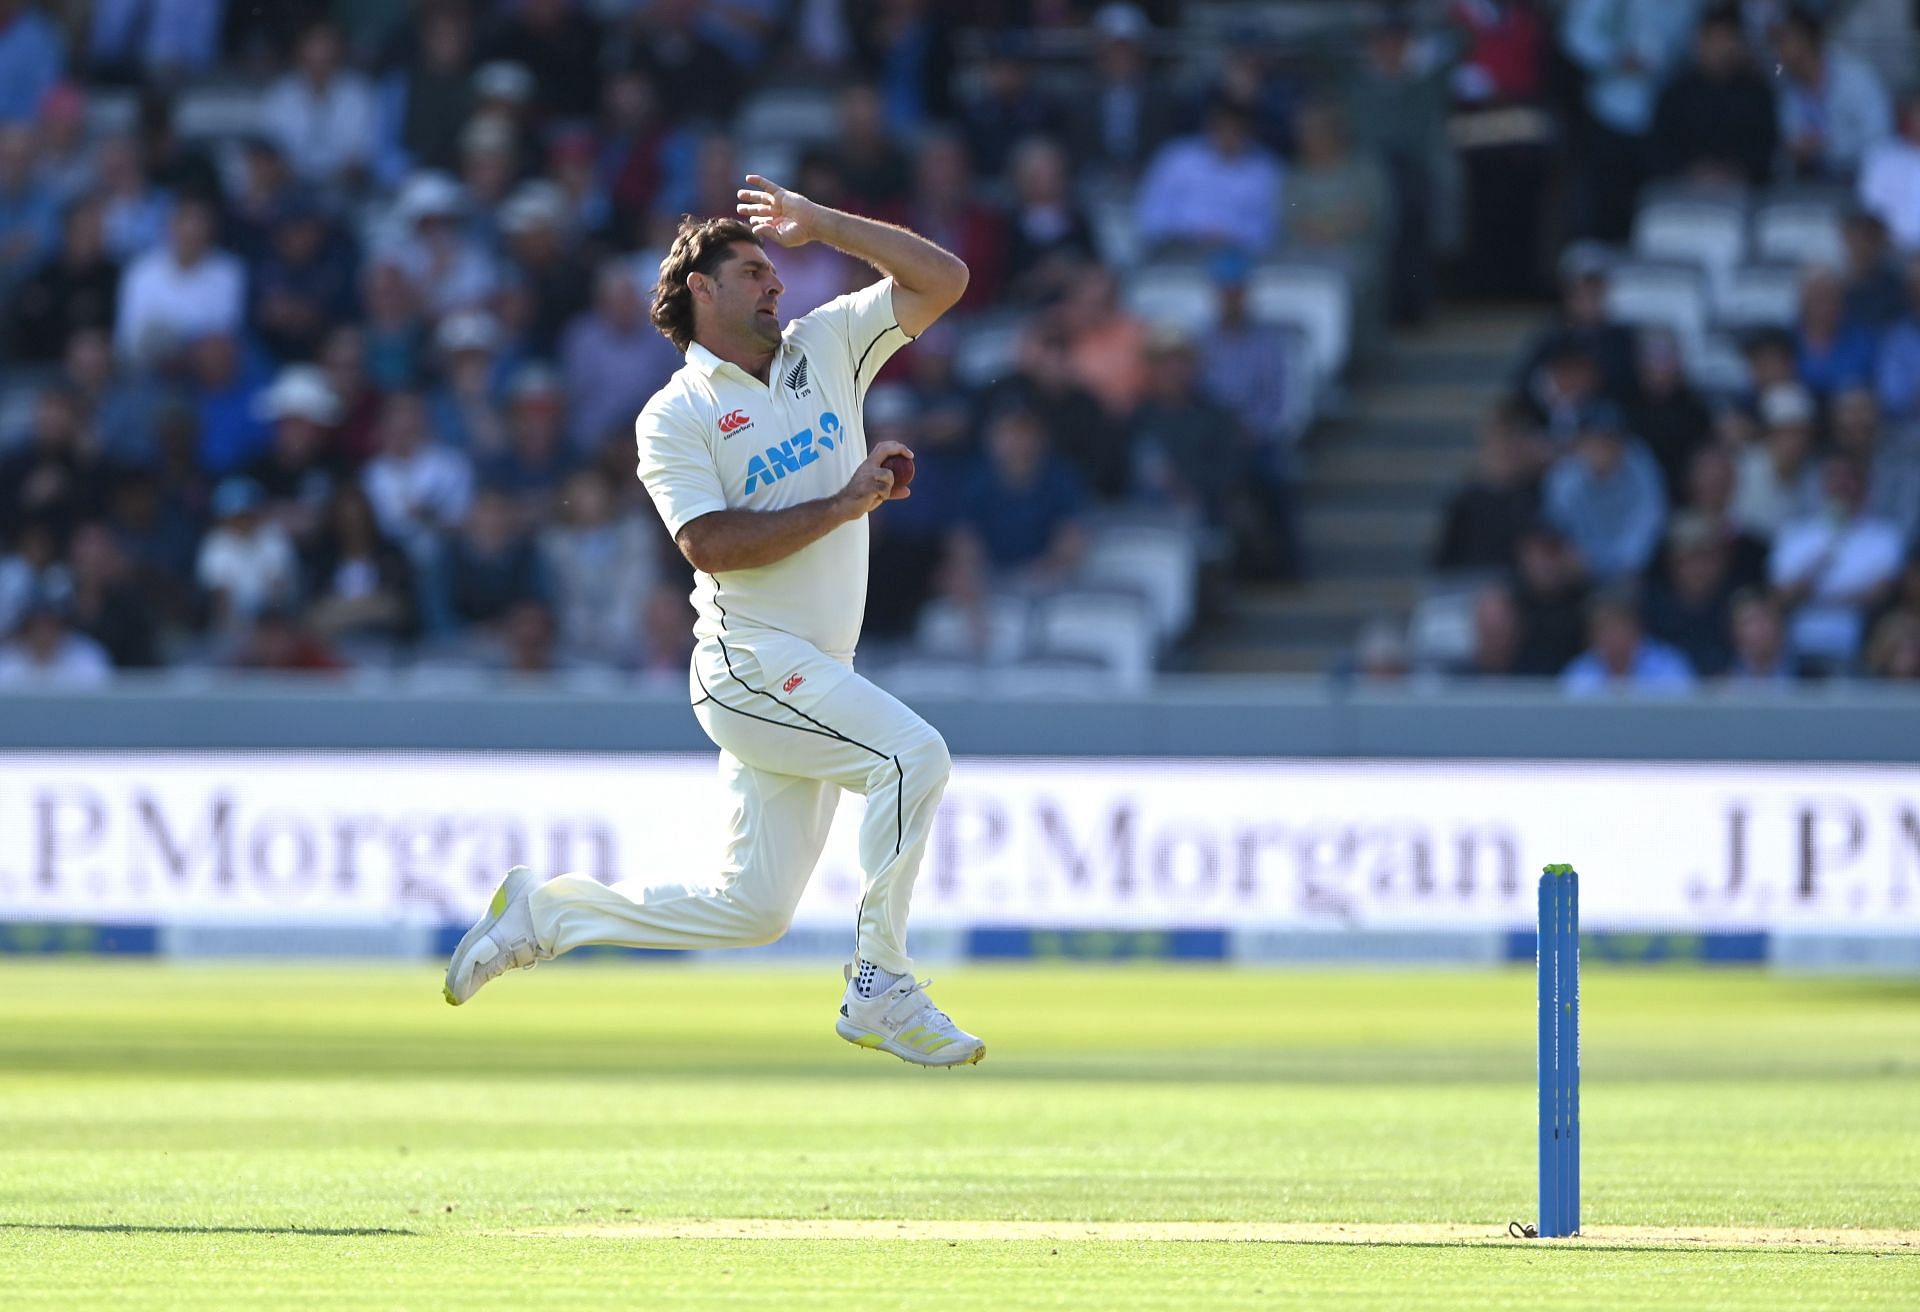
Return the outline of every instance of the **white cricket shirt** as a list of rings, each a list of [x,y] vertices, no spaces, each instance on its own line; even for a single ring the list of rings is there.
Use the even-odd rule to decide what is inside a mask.
[[[908,339],[897,324],[890,278],[829,302],[786,326],[766,384],[694,343],[689,346],[684,364],[642,410],[636,422],[638,473],[671,535],[701,515],[727,509],[770,511],[829,496],[843,488],[867,454],[861,403],[876,372]],[[769,629],[801,637],[830,656],[851,660],[863,619],[868,573],[868,523],[864,515],[773,565],[714,574],[698,571],[692,596],[698,638]]]

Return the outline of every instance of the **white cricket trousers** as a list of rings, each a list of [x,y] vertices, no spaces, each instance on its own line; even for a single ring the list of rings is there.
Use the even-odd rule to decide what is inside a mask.
[[[719,772],[732,797],[731,820],[718,878],[649,885],[628,881],[609,886],[583,875],[560,875],[533,892],[530,909],[540,945],[558,954],[592,943],[660,949],[704,949],[765,944],[783,934],[823,849],[842,788],[868,798],[858,846],[865,879],[857,920],[857,956],[893,973],[912,973],[905,932],[911,894],[951,762],[941,735],[904,704],[804,640],[784,633],[759,631],[702,640],[693,654],[692,693],[697,719],[720,750]]]

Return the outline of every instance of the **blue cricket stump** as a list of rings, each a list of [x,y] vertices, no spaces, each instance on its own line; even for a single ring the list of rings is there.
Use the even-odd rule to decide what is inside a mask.
[[[1579,1010],[1578,876],[1569,864],[1545,866],[1539,884],[1537,967],[1538,981],[1539,1214],[1538,1237],[1566,1237],[1579,1232],[1579,1085],[1580,1081]]]

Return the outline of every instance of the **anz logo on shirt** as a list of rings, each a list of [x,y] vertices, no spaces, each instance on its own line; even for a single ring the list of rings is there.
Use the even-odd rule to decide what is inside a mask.
[[[834,412],[824,412],[819,416],[817,437],[814,428],[804,429],[775,446],[766,447],[763,454],[749,458],[743,495],[749,496],[818,460],[820,448],[831,452],[836,448],[842,424]]]

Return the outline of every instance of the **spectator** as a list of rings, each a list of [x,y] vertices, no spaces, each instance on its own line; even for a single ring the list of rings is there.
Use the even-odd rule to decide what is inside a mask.
[[[1174,132],[1175,102],[1165,83],[1152,75],[1145,44],[1153,29],[1144,12],[1134,4],[1108,3],[1097,9],[1090,26],[1096,43],[1093,60],[1094,83],[1090,90],[1073,98],[1068,111],[1067,144],[1079,166],[1110,186],[1129,186]]]
[[[87,56],[95,74],[109,81],[175,83],[189,75],[207,72],[218,53],[225,0],[94,0]]]
[[[1677,340],[1666,332],[1647,332],[1640,341],[1638,384],[1634,403],[1628,409],[1631,429],[1646,445],[1660,467],[1669,500],[1676,498],[1684,489],[1694,455],[1711,440],[1712,416],[1703,402],[1687,381]]]
[[[356,313],[356,255],[349,240],[329,220],[314,196],[290,196],[269,234],[269,247],[252,274],[250,322],[265,347],[281,362],[312,360],[329,331]]]
[[[1116,276],[1103,266],[1090,266],[1071,284],[1059,309],[1059,321],[1068,336],[1068,365],[1076,382],[1095,396],[1111,419],[1123,420],[1130,417],[1144,393],[1146,382],[1145,354],[1148,332],[1145,324],[1120,305]]]
[[[1702,518],[1711,524],[1729,556],[1731,574],[1737,586],[1751,586],[1764,581],[1769,542],[1742,527],[1734,515],[1734,499],[1737,476],[1735,454],[1724,446],[1709,446],[1696,453],[1689,470],[1684,507],[1687,513]]]
[[[1265,447],[1265,465],[1279,473],[1287,468],[1287,449],[1299,435],[1292,426],[1300,407],[1287,404],[1296,389],[1311,389],[1312,379],[1298,376],[1286,344],[1286,330],[1275,324],[1254,321],[1248,305],[1249,262],[1236,251],[1217,254],[1208,265],[1218,298],[1214,325],[1198,341],[1203,391],[1234,412],[1243,427]]]
[[[520,602],[543,600],[548,590],[536,546],[520,524],[512,501],[501,491],[483,488],[474,498],[461,532],[452,540],[445,555],[443,574],[446,612],[456,621],[472,625],[495,625]]]
[[[344,50],[340,33],[330,22],[317,22],[302,32],[295,49],[292,68],[269,87],[259,111],[264,130],[278,143],[299,179],[314,185],[338,185],[354,191],[368,178],[378,142],[378,113],[372,89],[359,74],[343,67]]]
[[[37,176],[33,129],[24,125],[0,125],[0,293],[11,295],[54,251],[59,235],[59,213],[56,197],[44,180]]]
[[[1150,250],[1232,247],[1258,258],[1277,246],[1283,199],[1283,165],[1253,139],[1250,120],[1242,109],[1222,102],[1209,111],[1203,133],[1171,141],[1154,155],[1136,197],[1135,222],[1140,238]]]
[[[1752,586],[1738,590],[1730,601],[1732,659],[1723,676],[1730,686],[1757,688],[1790,686],[1802,676],[1802,671],[1791,658],[1786,645],[1784,618],[1778,601],[1762,587]]]
[[[383,107],[379,174],[388,185],[419,169],[451,173],[458,166],[460,132],[472,113],[473,98],[471,75],[474,47],[473,21],[466,7],[458,3],[437,3],[420,7],[418,33],[404,61],[387,74],[380,90]]]
[[[501,226],[508,243],[512,272],[531,298],[531,322],[526,336],[530,353],[546,358],[556,354],[564,328],[586,309],[592,297],[592,276],[571,248],[565,228],[565,199],[552,183],[539,182],[522,185],[501,213]]]
[[[384,535],[404,545],[416,562],[429,562],[440,538],[456,530],[468,513],[474,485],[472,466],[460,452],[432,438],[425,402],[417,392],[401,392],[388,397],[379,425],[380,451],[363,469],[360,480]]]
[[[1537,291],[1544,209],[1558,141],[1545,111],[1547,23],[1533,0],[1451,0],[1448,16],[1467,41],[1451,76],[1455,105],[1452,121],[1464,175],[1467,218],[1463,263],[1468,289],[1483,295],[1531,298]]]
[[[1358,318],[1364,331],[1378,332],[1386,322],[1385,258],[1395,225],[1388,179],[1376,159],[1352,150],[1340,111],[1328,102],[1307,105],[1297,120],[1298,154],[1288,180],[1288,240],[1291,247],[1312,254],[1331,257],[1352,277]],[[1424,277],[1424,264],[1406,276]]]
[[[1397,620],[1386,617],[1377,617],[1366,624],[1358,635],[1352,660],[1351,677],[1369,684],[1390,684],[1404,682],[1412,672],[1412,653],[1405,626]]]
[[[259,399],[272,379],[268,363],[231,333],[211,333],[193,342],[186,351],[186,400],[194,417],[198,436],[196,462],[200,468],[220,476],[241,469],[266,449],[271,435],[268,422],[259,409]]]
[[[1507,587],[1495,584],[1482,588],[1474,596],[1472,610],[1472,639],[1467,657],[1447,671],[1461,677],[1509,677],[1518,674],[1522,647],[1522,620],[1514,596]]]
[[[1651,584],[1645,596],[1642,615],[1648,632],[1679,650],[1701,677],[1715,677],[1730,667],[1733,657],[1729,605],[1738,583],[1732,571],[1732,556],[1717,526],[1704,516],[1685,513],[1675,516],[1667,531],[1664,575]]]
[[[1046,137],[1032,137],[1022,141],[1013,153],[1011,164],[1013,199],[1004,264],[1010,297],[1028,303],[1041,301],[1066,288],[1074,269],[1094,258],[1094,237],[1089,223],[1071,197],[1067,161],[1058,144]]]
[[[1097,399],[1076,380],[1066,334],[1056,326],[1037,319],[1026,322],[1017,340],[1013,374],[989,390],[983,410],[992,415],[1014,407],[1028,411],[1037,418],[1056,452],[1072,465],[1080,479],[1102,500],[1114,500],[1126,495],[1132,480],[1132,456],[1126,426],[1112,422]]]
[[[0,545],[10,548],[8,554],[0,555],[0,636],[12,632],[38,597],[63,598],[71,593],[72,574],[63,560],[60,529],[48,515],[36,513],[10,516],[0,522]]]
[[[96,520],[78,526],[70,543],[72,591],[68,601],[68,617],[76,631],[98,643],[117,668],[147,668],[159,664],[156,620],[147,595],[133,576],[128,559],[106,524]]]
[[[1590,648],[1570,664],[1561,676],[1562,689],[1571,696],[1588,697],[1615,692],[1631,692],[1668,695],[1691,691],[1696,678],[1683,653],[1644,634],[1632,592],[1618,589],[1597,596],[1588,611]]]
[[[1485,417],[1480,426],[1476,467],[1468,481],[1450,496],[1443,514],[1442,532],[1430,563],[1435,571],[1509,570],[1517,563],[1518,543],[1540,510],[1540,463],[1533,451],[1536,439],[1521,408],[1508,402]]]
[[[344,470],[338,447],[336,427],[342,415],[339,401],[322,370],[308,364],[284,367],[260,399],[259,414],[272,425],[272,437],[266,450],[247,466],[246,475],[265,494],[271,517],[290,534],[297,546],[305,548],[320,529],[337,485],[343,480]]]
[[[894,138],[879,91],[870,84],[856,83],[842,90],[838,99],[838,129],[832,157],[852,207],[863,213],[895,217],[903,215],[912,185],[912,161]]]
[[[1547,474],[1543,488],[1546,513],[1567,535],[1593,577],[1604,582],[1639,574],[1652,558],[1665,516],[1666,502],[1658,466],[1640,443],[1623,434],[1618,409],[1602,402],[1591,408],[1581,419],[1574,450],[1561,458]]]
[[[1882,342],[1875,373],[1875,389],[1881,408],[1889,420],[1903,423],[1920,420],[1920,252],[1908,257],[1906,268],[1907,301],[1904,314],[1889,329]]]
[[[570,436],[577,449],[587,450],[615,429],[625,432],[644,403],[682,363],[678,352],[649,323],[633,270],[623,261],[605,263],[597,276],[594,310],[574,320],[568,329],[561,352],[562,371],[572,416]]]
[[[410,231],[407,239],[389,258],[405,273],[421,302],[436,317],[454,311],[479,307],[495,289],[495,271],[483,249],[463,234],[460,224],[462,196],[459,186],[443,175],[429,173],[413,176],[402,190],[396,208],[401,223]]]
[[[500,403],[506,398],[503,377],[510,364],[498,351],[500,335],[499,323],[486,313],[472,312],[451,315],[442,321],[435,340],[442,362],[441,383],[430,398],[430,412],[437,439],[462,451],[474,461],[487,461],[506,452],[507,432],[500,416]]]
[[[565,438],[565,406],[558,377],[546,366],[534,364],[524,367],[515,377],[509,396],[509,445],[503,453],[480,465],[481,483],[513,498],[524,522],[537,524],[547,520],[563,481],[576,465]]]
[[[76,690],[103,686],[111,681],[112,667],[106,652],[92,639],[72,631],[68,622],[65,601],[41,594],[29,602],[11,641],[0,645],[0,686]]]
[[[1866,653],[1865,668],[1870,675],[1880,680],[1907,682],[1920,681],[1920,618],[1905,612],[1895,612],[1885,617],[1875,628]]]
[[[1569,0],[1563,11],[1561,41],[1568,56],[1584,75],[1584,118],[1577,131],[1575,226],[1581,235],[1617,243],[1626,239],[1646,169],[1657,96],[1684,52],[1695,9],[1691,0]]]
[[[1597,248],[1583,243],[1570,248],[1561,259],[1561,303],[1556,321],[1536,337],[1525,355],[1516,383],[1516,391],[1533,398],[1537,419],[1546,424],[1556,404],[1584,404],[1586,399],[1603,393],[1618,404],[1631,402],[1636,371],[1634,342],[1629,330],[1609,318],[1607,255]],[[1569,347],[1586,352],[1598,373],[1585,389],[1552,389],[1564,394],[1571,390],[1582,393],[1569,399],[1553,396],[1541,374],[1552,358],[1569,359]]]
[[[1769,389],[1761,398],[1762,442],[1739,453],[1732,519],[1743,530],[1770,541],[1791,520],[1811,510],[1818,500],[1817,480],[1812,466],[1815,412],[1811,396],[1796,384],[1780,384]]]
[[[1226,29],[1224,46],[1219,55],[1219,71],[1197,99],[1198,103],[1181,117],[1195,119],[1203,117],[1207,106],[1216,102],[1232,103],[1245,111],[1260,145],[1282,158],[1293,154],[1296,99],[1289,80],[1277,67],[1267,33],[1254,22]]]
[[[100,456],[111,466],[121,469],[150,466],[156,460],[155,423],[161,404],[161,389],[153,379],[115,371],[110,340],[105,330],[89,328],[73,333],[67,344],[62,365],[62,383],[71,390],[85,417],[85,423],[97,437]]]
[[[1757,406],[1766,393],[1785,384],[1799,387],[1801,382],[1796,338],[1790,331],[1775,327],[1764,327],[1753,331],[1742,340],[1741,348],[1746,367],[1749,397]]]
[[[1898,133],[1869,147],[1859,180],[1859,195],[1862,203],[1885,223],[1896,245],[1906,254],[1920,253],[1920,87],[1910,87],[1901,94],[1898,111]]]
[[[318,353],[318,363],[339,407],[334,446],[340,460],[349,470],[357,470],[378,448],[377,423],[385,399],[369,374],[365,336],[354,322],[335,327],[325,338]]]
[[[938,441],[924,423],[919,396],[907,385],[881,383],[870,389],[864,406],[869,446],[891,439],[908,444],[915,454],[917,473],[912,497],[888,505],[871,519],[872,548],[869,578],[869,598],[864,630],[878,637],[909,635],[924,603],[932,595],[955,521],[957,496],[973,462],[969,430],[946,430]],[[1003,404],[1013,406],[1019,403],[1009,397]]]
[[[215,626],[231,638],[243,632],[252,619],[272,604],[290,604],[297,598],[298,566],[292,542],[285,530],[265,517],[266,497],[258,485],[243,476],[225,479],[214,492],[212,509],[216,524],[201,545],[194,575],[206,596]]]
[[[32,423],[26,439],[0,456],[0,525],[27,517],[44,517],[62,541],[77,521],[94,516],[102,507],[107,490],[108,472],[98,458],[92,434],[84,428],[80,396],[58,385],[42,389],[36,398]]]
[[[1197,385],[1198,366],[1193,346],[1176,332],[1162,328],[1149,345],[1147,393],[1133,417],[1131,439],[1137,472],[1136,494],[1149,504],[1170,505],[1225,533],[1236,572],[1246,578],[1293,578],[1298,572],[1289,490],[1262,461],[1252,438],[1228,410],[1203,396]]]
[[[242,139],[237,184],[227,191],[221,240],[251,270],[271,253],[273,232],[289,208],[296,208],[311,196],[295,179],[286,158],[275,141],[259,133]]]
[[[59,83],[44,97],[37,124],[39,139],[39,173],[63,210],[95,191],[98,180],[97,146],[88,121],[88,98],[83,90],[71,83]]]
[[[102,219],[108,255],[123,265],[154,252],[167,240],[173,203],[150,184],[138,144],[130,136],[114,135],[102,140],[97,154],[98,184],[94,191],[104,206]]]
[[[914,189],[906,219],[912,230],[959,256],[969,266],[968,288],[954,310],[959,313],[974,313],[999,303],[1003,276],[1001,265],[1008,237],[1000,214],[980,200],[964,138],[947,130],[922,135],[916,155]]]
[[[662,114],[654,84],[641,72],[629,71],[616,74],[606,83],[596,144],[596,177],[599,188],[607,195],[614,214],[614,227],[622,233],[639,236],[655,206],[674,133]]]
[[[1794,654],[1834,672],[1849,668],[1861,650],[1865,617],[1892,590],[1904,552],[1896,524],[1867,513],[1865,473],[1848,457],[1829,457],[1821,474],[1825,503],[1821,512],[1789,522],[1776,541],[1770,563],[1770,577],[1790,617],[1789,638]]]
[[[367,372],[374,386],[389,391],[415,386],[424,373],[425,335],[426,324],[419,298],[406,274],[389,260],[377,260],[363,267],[361,298],[364,315],[362,326]]]
[[[205,502],[200,485],[190,481],[162,481],[159,475],[148,468],[123,473],[112,492],[110,525],[129,562],[132,577],[168,629],[188,629],[200,624],[199,599],[193,583]],[[194,438],[189,426],[183,435],[189,447]]]
[[[498,628],[499,650],[499,668],[510,674],[525,676],[548,676],[570,667],[571,663],[561,660],[555,649],[556,627],[552,610],[542,601],[530,599],[515,603],[507,612]]]
[[[1408,325],[1424,320],[1432,294],[1432,255],[1436,245],[1436,212],[1443,208],[1443,173],[1453,150],[1446,134],[1447,100],[1444,62],[1430,57],[1432,48],[1417,42],[1405,16],[1390,12],[1367,33],[1365,53],[1348,108],[1348,118],[1361,145],[1373,155],[1385,171],[1391,202],[1381,233],[1391,241],[1385,278],[1392,321]]]
[[[1892,114],[1888,96],[1871,67],[1853,55],[1828,43],[1822,20],[1804,7],[1788,10],[1772,32],[1776,55],[1784,75],[1779,103],[1780,131],[1793,172],[1803,177],[1851,180],[1870,150],[1890,134]]]
[[[953,115],[954,52],[950,28],[953,20],[942,8],[918,0],[881,6],[870,21],[860,24],[853,33],[857,60],[862,67],[873,71],[884,117],[898,132],[919,134],[931,120],[945,121]],[[786,8],[784,0],[734,0],[729,8],[737,17],[747,6]]]
[[[75,334],[88,330],[113,331],[121,269],[105,250],[102,205],[95,199],[77,201],[65,214],[64,237],[54,258],[16,287],[8,310],[7,355],[16,362],[44,364],[63,359]]]
[[[1048,450],[1046,435],[1032,414],[1012,409],[994,419],[987,430],[985,452],[963,482],[959,498],[958,527],[953,544],[955,582],[965,597],[978,598],[990,583],[1048,588],[1063,581],[1079,564],[1086,543],[1082,515],[1085,497],[1080,482],[1065,462]]]
[[[1858,208],[1845,215],[1842,231],[1846,252],[1843,317],[1877,336],[1904,314],[1907,297],[1902,271],[1891,250],[1886,223],[1870,211]]]
[[[1831,269],[1815,268],[1802,281],[1799,320],[1796,328],[1799,377],[1821,402],[1837,390],[1872,379],[1876,344],[1871,330],[1845,317],[1845,286],[1838,274]]]
[[[1650,139],[1653,176],[1682,177],[1697,183],[1761,187],[1770,177],[1778,144],[1777,115],[1772,88],[1754,66],[1747,47],[1737,6],[1716,4],[1703,14],[1696,29],[1693,63],[1678,74],[1659,95]]]
[[[592,21],[575,7],[572,0],[525,0],[500,23],[486,49],[486,59],[517,61],[529,70],[542,111],[563,118],[588,118],[594,113],[599,70],[599,33]]]
[[[983,178],[1000,179],[1007,173],[1010,155],[1016,144],[1050,131],[1060,119],[1061,110],[1045,92],[1035,86],[1027,65],[1017,54],[1017,38],[1010,32],[989,33],[984,56],[975,83],[977,90],[963,105],[966,140],[973,160]],[[1090,162],[1094,158],[1090,153],[1077,156]]]
[[[561,649],[571,659],[625,669],[635,664],[642,649],[645,611],[652,593],[661,583],[656,529],[636,513],[621,513],[611,488],[596,469],[587,468],[568,476],[560,502],[559,522],[545,530],[540,541],[547,576],[553,584]]]
[[[1515,402],[1534,426],[1557,442],[1564,442],[1577,428],[1581,416],[1597,404],[1609,403],[1603,390],[1602,374],[1591,350],[1572,337],[1566,336],[1550,341],[1539,354],[1539,363],[1523,376]]]
[[[1920,431],[1910,427],[1890,434],[1884,429],[1873,393],[1864,387],[1850,389],[1835,396],[1830,415],[1831,452],[1847,457],[1867,472],[1868,512],[1897,524],[1903,541],[1920,541]]]
[[[306,625],[297,606],[284,602],[276,602],[266,607],[254,618],[243,633],[235,664],[240,669],[273,673],[324,674],[336,673],[345,668],[345,663],[333,649]]]
[[[64,61],[63,44],[57,27],[34,6],[23,0],[0,0],[0,124],[24,124],[34,119],[46,95],[60,75]]]
[[[177,202],[171,221],[168,245],[137,258],[121,283],[115,340],[122,356],[135,365],[152,365],[192,340],[210,334],[234,334],[241,328],[246,278],[237,259],[212,245],[213,214],[206,202],[189,198]]]
[[[716,70],[730,66],[728,55],[697,29],[702,0],[656,0],[650,5],[633,8],[627,31],[617,44],[613,60],[618,66],[642,72],[652,82],[661,104],[674,107],[676,116],[693,123],[726,121],[737,93],[730,78],[716,75]]]
[[[334,491],[318,532],[302,555],[304,594],[309,600],[305,623],[319,636],[348,643],[370,644],[365,654],[375,657],[390,655],[394,645],[410,642],[420,630],[414,567],[405,553],[381,532],[367,495],[353,482],[341,482]]]
[[[502,115],[477,112],[462,132],[458,180],[468,205],[467,236],[485,245],[496,245],[501,234],[499,228],[500,215],[523,169],[521,148],[512,120]]]

